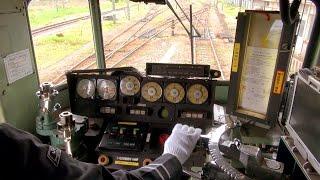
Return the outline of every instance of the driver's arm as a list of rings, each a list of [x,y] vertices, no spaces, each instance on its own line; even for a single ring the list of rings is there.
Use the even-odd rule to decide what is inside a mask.
[[[111,173],[104,167],[99,165],[86,163],[78,161],[70,157],[65,153],[58,149],[48,145],[42,144],[40,140],[31,134],[17,129],[7,124],[1,124],[0,127],[0,167],[1,171],[0,175],[0,179],[66,179],[70,180],[75,179],[79,180],[84,179],[96,179],[94,180],[104,179],[179,179],[182,173],[182,165],[190,155],[200,135],[199,130],[196,130],[187,126],[176,125],[171,135],[165,143],[165,147],[164,154],[148,165],[136,170],[130,171],[118,171]]]

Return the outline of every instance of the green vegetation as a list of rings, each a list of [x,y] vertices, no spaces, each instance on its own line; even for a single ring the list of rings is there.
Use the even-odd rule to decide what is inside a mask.
[[[68,16],[76,14],[85,13],[89,10],[84,7],[71,7],[69,8],[65,8],[57,10],[56,9],[38,10],[34,10],[30,9],[29,12],[29,17],[32,29],[33,28],[35,28],[43,26],[60,21],[61,21]]]
[[[238,6],[234,6],[230,4],[226,3],[224,3],[223,6],[223,11],[226,16],[231,17],[235,17],[237,16],[239,11],[239,7]]]
[[[118,19],[117,18],[116,24],[113,24],[113,21],[102,21],[102,28],[104,32],[106,32],[111,29],[116,28],[123,24],[128,23],[127,17],[123,16]],[[130,8],[131,14],[131,19],[135,19],[143,16],[147,11],[147,9],[140,5],[140,7],[138,10],[138,6],[133,6],[133,4],[131,4],[131,10]]]
[[[30,22],[32,29],[36,28],[50,24],[59,22],[72,17],[75,16],[83,14],[87,14],[89,13],[89,9],[88,2],[86,1],[80,3],[76,3],[79,1],[74,0],[72,1],[71,1],[63,7],[61,6],[56,6],[53,4],[44,4],[46,3],[40,5],[40,3],[36,4],[31,3],[28,10],[29,12],[29,16]],[[112,3],[109,1],[101,1],[101,11],[107,11],[112,9]],[[126,4],[125,0],[122,0],[117,3],[116,4],[116,8],[126,7]]]
[[[92,29],[90,20],[87,21],[66,30],[62,33],[55,35],[49,35],[37,38],[34,39],[34,43],[37,65],[39,69],[45,68],[59,61],[67,56],[71,54],[93,40]],[[128,22],[125,17],[121,17],[114,25],[112,21],[103,21],[103,31],[106,32],[111,29],[118,27]],[[131,15],[132,19],[136,18],[146,13],[146,9],[140,7],[139,12],[137,6],[131,9]],[[104,37],[105,41],[109,37]]]
[[[34,40],[35,50],[38,68],[42,69],[47,67],[53,64],[59,60],[70,54],[92,40],[92,36],[91,25],[90,21],[89,21],[68,30],[63,33],[55,35],[50,35],[38,38]]]

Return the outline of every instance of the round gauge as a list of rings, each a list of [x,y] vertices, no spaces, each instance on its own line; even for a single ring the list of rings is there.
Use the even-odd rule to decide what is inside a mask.
[[[79,96],[85,99],[94,96],[95,90],[95,83],[92,81],[88,79],[83,79],[79,81],[77,85],[76,90]]]
[[[182,85],[178,83],[169,83],[164,90],[164,95],[166,100],[172,103],[178,103],[182,101],[185,95],[185,91]]]
[[[207,88],[203,85],[199,84],[195,84],[191,86],[190,86],[187,91],[187,97],[189,101],[193,104],[203,104],[208,98],[208,92]]]
[[[145,100],[150,102],[154,102],[160,99],[162,95],[162,89],[160,85],[158,83],[154,82],[149,82],[147,83],[142,86],[142,91],[141,89],[142,96]]]
[[[107,100],[114,99],[116,97],[116,93],[117,91],[116,86],[114,82],[110,80],[100,80],[100,81],[98,80],[97,88],[98,94],[102,99]]]
[[[120,82],[120,89],[123,94],[128,96],[132,96],[136,94],[140,91],[140,83],[138,79],[134,76],[127,76],[123,78]]]

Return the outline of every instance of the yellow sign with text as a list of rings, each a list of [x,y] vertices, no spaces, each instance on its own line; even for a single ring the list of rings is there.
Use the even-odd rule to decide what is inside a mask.
[[[134,166],[139,166],[139,162],[125,161],[116,160],[115,163],[117,165]]]
[[[275,79],[273,93],[276,94],[281,94],[283,85],[284,77],[284,73],[285,75],[284,71],[277,71],[276,77]]]
[[[238,68],[239,59],[240,53],[240,43],[235,43],[234,46],[233,54],[232,67],[232,72],[237,72]]]

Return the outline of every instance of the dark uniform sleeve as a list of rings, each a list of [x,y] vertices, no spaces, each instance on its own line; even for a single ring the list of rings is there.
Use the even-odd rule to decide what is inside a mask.
[[[182,168],[180,163],[177,158],[170,154],[166,154],[160,157],[150,164],[139,169],[131,171],[117,171],[111,174],[105,167],[99,165],[86,163],[75,160],[59,149],[53,147],[42,143],[38,138],[31,134],[17,129],[7,124],[0,124],[0,180],[13,179],[30,179],[34,180],[41,179],[57,179],[61,180],[65,179],[72,180],[84,180],[88,179],[92,180],[113,179],[133,179],[179,179],[182,174]]]

